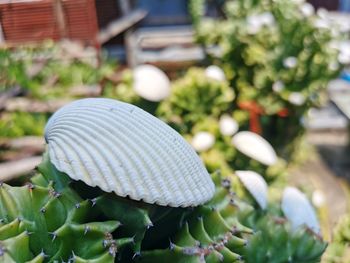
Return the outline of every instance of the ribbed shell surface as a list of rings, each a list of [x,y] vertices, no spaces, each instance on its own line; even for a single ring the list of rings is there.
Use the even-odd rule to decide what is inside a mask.
[[[210,176],[198,156],[192,148],[177,132],[155,117],[135,106],[111,99],[91,98],[76,101],[62,108],[51,117],[45,129],[45,136],[51,161],[57,169],[68,174],[73,180],[81,180],[90,186],[97,186],[107,192],[115,192],[118,196],[129,197],[134,200],[141,200],[148,203],[178,207],[196,206],[204,203],[213,197],[215,188]]]

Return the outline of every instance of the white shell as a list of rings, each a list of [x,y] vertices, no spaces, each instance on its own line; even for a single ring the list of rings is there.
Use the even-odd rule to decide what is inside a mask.
[[[220,117],[219,126],[221,134],[225,136],[231,136],[235,134],[238,131],[239,127],[239,126],[236,120],[235,120],[231,117],[229,115],[225,114]]]
[[[68,174],[73,180],[81,180],[90,186],[97,186],[107,192],[114,192],[120,196],[128,196],[132,199],[176,207],[196,206],[209,200],[214,195],[215,187],[210,176],[192,147],[174,130],[158,119],[138,107],[111,99],[91,98],[76,101],[62,108],[51,117],[45,129],[45,138],[48,144],[48,148],[51,161],[57,169]]]
[[[295,187],[286,187],[283,193],[282,202],[282,210],[286,217],[290,222],[294,231],[300,226],[305,225],[311,229],[316,233],[320,234],[320,228],[319,223],[317,219],[316,214],[314,209],[305,195]]]
[[[251,158],[258,161],[263,164],[268,166],[273,165],[277,162],[277,157],[276,153],[273,148],[264,138],[257,134],[249,131],[243,131],[233,135],[232,142],[235,147],[241,152]]]
[[[214,145],[215,141],[215,136],[208,132],[198,132],[193,138],[191,143],[193,147],[196,151],[201,152],[208,150]]]
[[[250,193],[262,209],[266,209],[268,200],[268,187],[266,182],[261,175],[253,171],[236,171],[235,173],[238,177],[245,187]]]
[[[154,66],[150,65],[141,65],[136,67],[133,71],[133,79],[134,77],[133,87],[134,91],[141,97],[149,101],[158,102],[166,98],[170,95],[170,81],[166,74],[158,68]]]
[[[210,65],[212,66],[208,66],[205,70],[205,75],[210,78],[216,80],[221,81],[225,81],[226,79],[224,71],[219,67],[215,65]]]

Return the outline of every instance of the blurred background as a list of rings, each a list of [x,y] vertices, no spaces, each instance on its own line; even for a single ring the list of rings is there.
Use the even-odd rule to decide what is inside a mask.
[[[333,242],[324,257],[324,262],[350,262],[350,234],[343,236],[347,229],[350,233],[349,195],[350,171],[349,124],[350,110],[350,0],[245,0],[228,1],[220,0],[33,0],[0,0],[0,180],[20,184],[26,181],[32,170],[41,160],[40,156],[45,149],[44,127],[50,115],[60,107],[77,98],[104,96],[135,104],[162,119],[177,130],[193,145],[211,172],[220,169],[224,175],[248,167],[261,173],[272,187],[279,189],[288,183],[304,190],[318,211],[325,239]],[[231,139],[236,130],[253,132],[262,136],[272,145],[279,157],[278,163],[266,164],[262,167],[241,157]],[[258,146],[251,145],[253,149],[259,153]]]

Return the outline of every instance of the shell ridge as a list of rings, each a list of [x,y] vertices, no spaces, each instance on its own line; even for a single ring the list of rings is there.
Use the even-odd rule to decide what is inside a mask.
[[[126,187],[124,186],[129,184],[125,184],[118,176],[117,178],[113,178],[113,180],[114,180],[118,179],[117,183],[123,188],[129,189],[129,190],[128,194],[132,195],[133,196],[135,195],[129,187]],[[125,157],[120,161],[118,162],[123,163],[123,167],[133,166],[132,165],[132,164],[127,165],[130,161],[130,158],[125,158]],[[67,124],[67,128],[70,128],[71,126],[76,124],[76,121],[75,123],[73,119],[72,122],[69,124]],[[122,189],[123,196],[126,196],[127,194]],[[121,156],[119,153],[118,157],[116,155],[115,158],[116,158],[120,158]],[[124,151],[122,152],[126,153],[125,149],[123,149]],[[126,175],[125,177],[122,177],[126,179],[127,179]],[[117,170],[123,170],[118,168]],[[103,146],[106,147],[107,144]],[[100,147],[95,147],[98,148],[102,148]],[[112,171],[109,173],[112,174]],[[106,176],[105,174],[103,177]],[[91,123],[88,124],[91,125]],[[102,189],[105,190],[107,189]],[[109,192],[111,191],[110,189]],[[79,132],[79,129],[78,130]],[[130,182],[131,184],[131,181]]]
[[[113,140],[114,140],[115,143],[118,143],[119,147],[122,148],[122,152],[130,156],[130,151],[123,147],[120,147],[123,145],[115,140],[121,141],[119,139],[114,136],[113,136],[109,138]],[[94,126],[97,128],[99,127],[94,125],[96,124],[94,122],[86,122],[93,113],[91,111],[87,117],[83,120],[79,120],[82,122],[85,122],[90,126]],[[143,185],[140,181],[140,180],[144,181],[142,177],[140,177],[138,181],[138,178],[133,178],[133,179],[137,185],[143,186]],[[124,140],[128,141],[128,145],[130,146],[134,144],[131,139],[129,143],[129,136],[125,136]],[[124,163],[128,160],[132,161],[138,160],[135,158],[124,158],[125,162]],[[68,127],[75,124],[74,119],[73,119],[70,124],[66,124],[68,125]],[[135,163],[134,163],[133,167],[143,167],[142,165],[138,165]],[[98,123],[103,120],[97,119],[93,120],[97,123]],[[144,171],[140,170],[139,172],[140,176]],[[108,132],[112,135],[113,135],[112,130],[111,130],[109,131]],[[102,119],[104,117],[102,116],[98,116]],[[121,133],[121,136],[124,136],[124,133]],[[131,193],[130,193],[133,197],[135,195]],[[66,118],[67,120],[69,119],[67,118]],[[166,191],[165,188],[164,191]]]
[[[81,156],[80,158],[79,153],[74,152],[74,153],[70,152],[70,153],[65,149],[69,147],[70,146],[64,147],[66,148],[61,147],[59,143],[55,143],[57,144],[56,149],[59,148],[63,154],[62,156],[57,155],[57,159],[53,159],[51,160],[59,171],[63,172],[68,174],[71,171],[73,175],[72,178],[76,180],[81,180],[81,178],[86,178],[84,179],[88,180],[87,184],[93,184],[93,180],[92,179],[86,171],[86,167],[83,167],[85,172],[81,171],[78,166],[79,166],[75,159],[78,159],[80,163]],[[52,158],[51,151],[53,147],[49,147],[49,151],[51,159]],[[78,158],[72,158],[73,154]],[[85,173],[88,176],[84,176]],[[63,139],[63,141],[65,141],[66,142],[67,141]]]
[[[154,178],[154,182],[156,182],[159,188],[162,189],[163,194],[169,199],[169,194],[167,188],[160,180],[160,176],[158,176],[153,174],[159,170],[165,171],[163,170],[167,167],[162,163],[157,163],[159,169],[155,169],[152,160],[146,155],[140,153],[137,146],[143,145],[141,146],[146,149],[149,154],[154,155],[152,151],[159,148],[157,147],[151,147],[138,138],[134,136],[134,134],[128,132],[130,128],[127,122],[126,122],[121,118],[117,120],[121,124],[119,128],[123,130],[120,134],[121,137],[123,137],[123,141],[127,142],[128,146],[132,148],[135,153],[137,153],[139,157],[142,161],[144,165],[137,165],[137,167],[141,169],[139,172],[140,175],[145,174],[145,172],[143,169],[145,165],[150,172],[150,175]],[[112,135],[111,139],[115,141],[117,139],[113,134],[112,129],[107,131]],[[152,188],[146,179],[146,182],[143,177],[141,180],[145,183],[140,185],[147,184],[148,188]],[[100,116],[101,120],[107,116]],[[116,122],[116,120],[109,120],[112,122]],[[152,167],[148,166],[152,163]],[[138,158],[132,158],[136,160]],[[145,158],[147,159],[145,162]]]
[[[55,136],[66,142],[70,142],[70,145],[79,142],[79,146],[86,151],[78,151],[77,154],[79,160],[79,164],[86,172],[80,175],[79,180],[83,180],[84,177],[88,176],[91,181],[90,186],[96,186],[96,178],[95,174],[97,173],[96,168],[101,172],[103,171],[99,161],[101,161],[101,157],[95,154],[90,154],[95,151],[87,144],[80,142],[81,137],[67,133],[68,129],[62,129],[62,131]],[[112,192],[107,181],[104,177],[103,179],[104,181],[103,186],[100,187],[107,192]],[[95,168],[90,165],[95,164]],[[66,127],[71,129],[71,126]],[[68,162],[75,163],[68,160]],[[69,137],[73,135],[73,138]],[[66,170],[62,172],[67,172]],[[81,164],[86,164],[84,165]]]
[[[169,136],[163,139],[170,143],[166,143],[167,150],[168,154],[172,156],[181,167],[182,169],[180,170],[185,170],[185,166],[182,162],[186,163],[188,158],[180,158],[180,157],[185,154],[179,152],[177,148],[178,147],[173,147],[169,146],[172,144],[176,144],[182,148],[181,145],[178,145],[178,140],[180,136],[181,140],[183,140],[183,139],[181,136],[174,132],[173,136]],[[191,186],[187,186],[186,181],[185,183],[184,178],[182,178],[180,187],[181,187],[181,189],[187,188],[185,189],[195,189],[199,186],[198,185],[194,183],[197,182],[193,179],[198,176],[192,174],[190,177],[191,181],[190,179]],[[141,122],[147,122],[147,127],[152,133],[154,125],[151,125],[150,121],[143,119],[145,120],[141,120]],[[192,148],[190,146],[187,150],[186,148],[186,153],[190,150],[191,152]],[[174,130],[173,129],[167,126],[166,127],[168,128],[172,130]],[[193,198],[198,199],[198,195]],[[196,157],[198,155],[193,151]],[[175,151],[176,153],[174,154],[171,152]],[[191,164],[194,168],[197,166],[192,165]],[[193,194],[191,190],[191,193],[193,196],[194,192]],[[160,121],[159,119],[156,120]],[[158,131],[153,131],[156,132]]]
[[[102,182],[119,196],[123,191],[117,187],[122,185],[125,179],[136,193],[130,194],[130,198],[152,203],[156,202],[161,205],[182,206],[195,206],[205,202],[213,196],[214,185],[208,173],[199,157],[188,143],[174,130],[168,126],[162,121],[135,106],[110,99],[85,99],[74,102],[56,112],[49,121],[45,130],[45,138],[49,145],[48,149],[53,162],[74,174],[72,178],[77,176],[76,169],[85,174],[96,174],[97,178],[95,184],[102,188]],[[60,161],[60,154],[65,159],[73,160],[72,164]],[[81,180],[86,182],[88,178],[82,176]],[[97,163],[91,162],[92,157]],[[145,191],[136,189],[142,187]]]

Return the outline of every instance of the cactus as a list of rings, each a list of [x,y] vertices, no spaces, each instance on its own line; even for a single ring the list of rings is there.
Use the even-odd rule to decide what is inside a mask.
[[[191,68],[184,77],[178,80],[173,84],[171,97],[161,103],[157,113],[159,117],[163,118],[168,123],[173,126],[182,133],[189,133],[195,124],[204,120],[209,117],[217,118],[224,112],[228,110],[234,98],[234,94],[226,82],[218,81],[210,78],[206,76],[203,70],[196,68]]]
[[[3,183],[0,188],[1,207],[0,212],[1,221],[0,234],[0,262],[54,262],[55,260],[81,262],[114,262],[114,255],[129,243],[133,242],[133,237],[114,239],[111,233],[120,228],[121,223],[115,220],[98,221],[99,210],[91,201],[82,199],[69,185],[70,181],[67,176],[57,171],[50,162],[46,155],[44,160],[38,167],[39,174],[34,177],[29,185],[18,187],[13,187]]]
[[[246,240],[241,238],[241,233],[251,233],[250,229],[240,224],[237,215],[240,210],[251,210],[251,207],[237,201],[230,189],[229,181],[222,181],[218,175],[215,180],[217,187],[215,196],[210,202],[197,208],[177,208],[163,207],[120,198],[113,194],[107,194],[96,188],[89,187],[79,182],[74,182],[66,175],[58,171],[51,163],[46,153],[43,161],[38,167],[38,173],[27,186],[13,187],[3,183],[0,189],[1,206],[0,211],[1,220],[0,235],[0,257],[6,262],[52,262],[56,260],[79,262],[128,262],[133,256],[141,254],[140,261],[145,262],[164,255],[154,248],[161,248],[169,243],[169,238],[175,242],[171,244],[172,250],[164,250],[165,255],[169,256],[173,253],[183,260],[200,257],[205,254],[210,258],[222,258],[233,261],[241,257],[234,252],[238,247],[246,245]],[[152,250],[141,251],[141,243],[143,248]],[[199,241],[203,246],[198,247]]]
[[[350,256],[350,216],[348,212],[347,214],[342,217],[339,221],[337,225],[334,230],[333,237],[333,241],[328,248],[324,258],[324,262],[329,263],[335,263],[348,262],[348,260]]]
[[[238,249],[247,245],[247,240],[242,238],[243,234],[252,234],[252,230],[244,226],[239,221],[238,216],[248,213],[252,210],[252,207],[238,200],[231,190],[231,184],[228,179],[224,179],[217,173],[212,176],[217,187],[214,197],[208,203],[189,212],[183,219],[179,229],[170,239],[169,247],[162,249],[155,249],[143,252],[138,262],[160,262],[164,261],[169,262],[233,262],[243,259],[241,255],[237,254]]]
[[[267,184],[261,187],[254,183],[254,178],[243,180],[253,198],[240,199],[234,191],[234,183],[228,178],[224,178],[217,172],[210,177],[196,154],[179,135],[157,119],[131,105],[104,99],[90,99],[72,103],[55,114],[46,127],[45,136],[48,146],[48,152],[44,154],[43,162],[38,166],[37,173],[26,186],[14,187],[2,183],[0,189],[0,262],[131,262],[235,262],[243,259],[247,262],[316,262],[324,250],[326,244],[315,239],[315,235],[301,227],[295,232],[289,229],[287,224],[280,229],[269,220],[274,211],[255,209],[254,197],[258,200],[261,208],[265,209],[267,202]],[[122,116],[125,121],[121,124],[128,127],[129,134],[150,144],[157,142],[163,148],[170,147],[176,154],[166,160],[167,167],[171,168],[160,173],[157,167],[167,156],[158,152],[153,153],[150,148],[143,148],[141,144],[136,146],[129,141],[115,141],[109,136],[108,145],[118,150],[127,148],[129,155],[134,150],[134,154],[123,159],[126,170],[123,165],[113,166],[122,152],[108,155],[111,159],[104,159],[105,141],[104,131],[114,129],[113,136],[123,135],[123,126],[114,121]],[[290,189],[285,193],[283,211],[295,226],[310,222],[317,226],[307,199],[295,189]],[[138,131],[140,120],[148,120],[158,131],[157,136]],[[302,223],[295,215],[291,202],[296,195],[300,205],[310,211],[301,217]],[[90,132],[91,123],[84,123],[89,116],[95,116],[95,121],[108,113],[109,119]],[[75,136],[77,131],[73,129],[77,124],[84,140]],[[73,116],[73,121],[68,129],[66,124]],[[161,183],[167,183],[166,188],[158,189]],[[141,175],[147,187],[139,183]],[[131,161],[139,166],[126,166]],[[265,252],[270,258],[259,257]],[[179,155],[187,160],[178,159]],[[150,165],[146,171],[145,165]]]
[[[266,213],[256,212],[243,222],[255,231],[255,235],[251,237],[247,246],[239,252],[243,255],[246,263],[260,263],[267,262],[271,263],[284,262],[309,262],[307,263],[319,262],[322,255],[327,247],[327,243],[324,242],[321,237],[305,227],[300,228],[295,231],[292,231],[288,222],[284,218],[273,215],[272,208]]]

